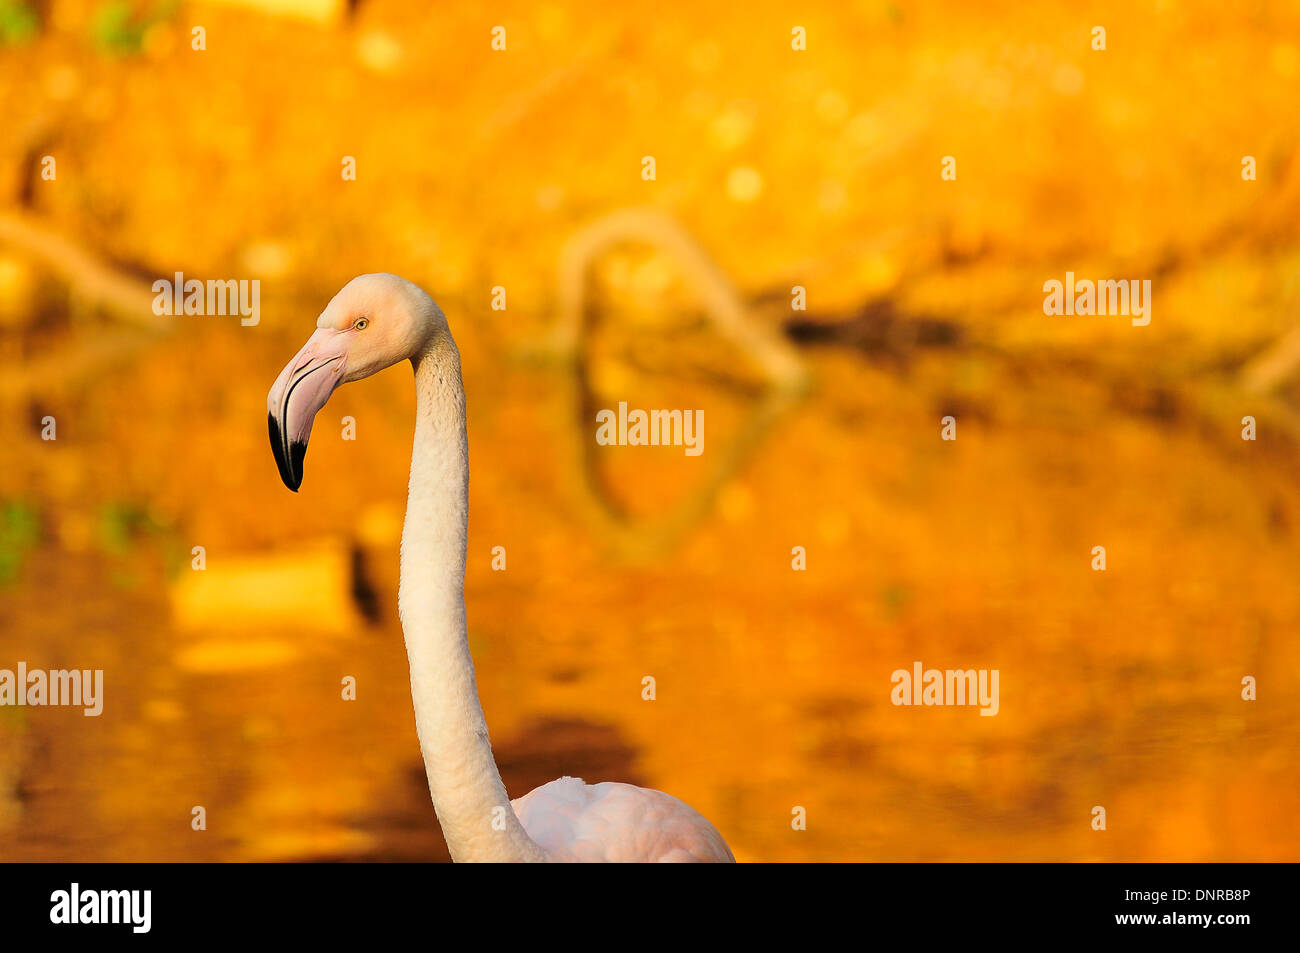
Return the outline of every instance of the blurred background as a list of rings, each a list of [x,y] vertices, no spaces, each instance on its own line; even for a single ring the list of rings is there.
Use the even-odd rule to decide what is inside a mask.
[[[742,860],[1295,860],[1300,839],[1300,647],[1300,151],[1300,8],[1280,2],[965,3],[657,4],[652,10],[589,2],[466,4],[306,0],[186,3],[109,0],[0,0],[0,668],[104,668],[105,710],[0,707],[0,858],[50,860],[446,859],[417,750],[396,602],[397,558],[415,403],[407,367],[339,391],[316,422],[301,494],[281,485],[266,438],[265,394],[334,292],[354,274],[392,270],[426,287],[447,313],[465,364],[472,477],[467,607],[482,700],[510,795],[563,774],[661,787],[714,821]],[[890,673],[917,660],[938,668],[999,668],[1001,713],[890,705]],[[593,408],[703,408],[706,448],[595,448]],[[150,283],[180,270],[188,278],[261,280],[261,319],[153,316]],[[1077,276],[1153,280],[1152,319],[1044,316],[1042,283]],[[1258,701],[1240,699],[1243,676],[1258,679]],[[952,414],[959,439],[940,440],[940,418]],[[1090,829],[1092,806],[1107,808],[1107,831]],[[1095,545],[1107,547],[1107,572],[1090,570]],[[192,807],[207,809],[207,831],[191,831]]]

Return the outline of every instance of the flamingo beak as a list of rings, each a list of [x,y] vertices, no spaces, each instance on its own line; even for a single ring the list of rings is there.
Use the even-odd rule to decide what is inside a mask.
[[[303,463],[314,418],[342,380],[347,364],[347,333],[329,329],[318,329],[282,371],[268,394],[268,420],[270,441],[282,480],[289,489],[296,492],[303,480]]]

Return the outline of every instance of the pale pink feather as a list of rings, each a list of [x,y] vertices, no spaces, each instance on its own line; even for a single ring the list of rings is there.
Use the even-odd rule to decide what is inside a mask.
[[[589,785],[577,778],[565,777],[550,782],[511,802],[527,834],[557,862],[736,862],[719,832],[698,812],[680,800],[664,793],[614,781]]]

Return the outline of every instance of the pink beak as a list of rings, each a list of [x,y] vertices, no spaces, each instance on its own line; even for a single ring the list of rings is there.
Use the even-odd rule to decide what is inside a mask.
[[[283,369],[268,395],[268,416],[270,440],[282,480],[289,489],[296,492],[301,484],[303,476],[303,462],[314,418],[340,383],[346,371],[347,345],[346,333],[330,329],[317,329],[300,351]]]

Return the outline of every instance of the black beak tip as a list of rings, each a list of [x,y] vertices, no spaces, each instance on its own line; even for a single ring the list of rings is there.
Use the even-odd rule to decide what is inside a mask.
[[[288,447],[288,455],[279,424],[274,415],[268,412],[268,425],[270,441],[281,478],[287,488],[294,492],[298,491],[303,478],[303,464],[307,444],[295,441]]]

